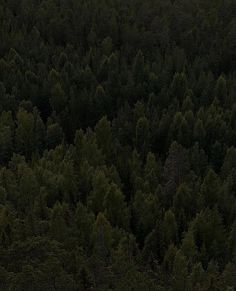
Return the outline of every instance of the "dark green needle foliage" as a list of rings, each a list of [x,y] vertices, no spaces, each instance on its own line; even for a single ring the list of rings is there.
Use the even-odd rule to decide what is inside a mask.
[[[1,0],[0,5],[0,291],[228,291],[236,289],[236,22],[236,0],[40,0]]]

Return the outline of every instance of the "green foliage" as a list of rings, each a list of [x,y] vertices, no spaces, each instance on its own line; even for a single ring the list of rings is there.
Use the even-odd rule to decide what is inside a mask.
[[[34,118],[32,113],[29,113],[23,110],[20,110],[17,115],[17,119],[16,138],[16,145],[17,149],[20,153],[25,155],[29,159],[34,149]]]
[[[162,229],[164,240],[166,247],[168,247],[171,243],[175,244],[177,241],[177,237],[178,231],[176,222],[175,217],[172,211],[170,210],[169,210],[165,212],[163,224],[163,229]]]
[[[66,95],[62,88],[60,83],[57,83],[52,87],[51,92],[51,96],[50,103],[53,109],[54,110],[58,113],[62,112],[67,104]]]
[[[176,254],[173,265],[173,281],[175,290],[188,290],[188,278],[187,261],[184,255],[183,256],[179,250]]]
[[[149,148],[149,125],[148,121],[146,117],[141,117],[137,122],[136,127],[136,131],[135,142],[137,149],[142,155],[143,157],[146,156],[147,153]]]
[[[134,226],[136,233],[137,237],[139,238],[141,242],[143,242],[145,238],[155,226],[157,220],[159,215],[159,203],[158,199],[155,195],[151,194],[147,194],[140,191],[138,191],[135,195],[133,205],[133,214]]]
[[[102,212],[104,211],[104,207],[103,202],[106,196],[110,190],[110,186],[108,180],[105,175],[103,171],[97,170],[94,175],[92,181],[92,190],[90,194],[88,204],[90,208],[91,208],[96,215],[100,212]]]
[[[182,291],[231,290],[235,289],[236,237],[236,81],[235,77],[236,41],[235,0],[220,1],[200,0],[178,1],[126,0],[93,1],[75,0],[26,1],[6,0],[0,3],[0,272],[0,291],[41,291],[45,290],[72,291],[145,291],[177,290]]]
[[[110,222],[112,226],[117,227],[121,227],[125,229],[128,229],[129,225],[129,214],[128,209],[124,200],[125,197],[116,184],[112,183],[110,186],[109,192],[105,194],[103,205],[104,205],[105,213],[106,216]]]
[[[227,90],[226,81],[224,77],[222,76],[220,76],[217,81],[215,89],[215,92],[216,96],[223,104],[226,103],[227,99]]]

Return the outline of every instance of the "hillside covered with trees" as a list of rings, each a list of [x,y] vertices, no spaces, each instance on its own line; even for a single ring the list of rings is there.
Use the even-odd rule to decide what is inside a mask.
[[[236,0],[0,0],[0,291],[234,291],[236,286]]]

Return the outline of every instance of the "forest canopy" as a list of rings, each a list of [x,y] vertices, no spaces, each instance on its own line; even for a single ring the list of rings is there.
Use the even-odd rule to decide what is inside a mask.
[[[165,291],[233,291],[236,286],[236,54],[236,0],[69,0],[0,0],[0,291]]]

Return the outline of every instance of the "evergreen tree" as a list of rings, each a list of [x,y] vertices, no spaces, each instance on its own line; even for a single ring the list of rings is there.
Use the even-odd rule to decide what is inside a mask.
[[[194,129],[194,140],[199,143],[200,146],[204,146],[204,142],[206,134],[203,124],[203,122],[199,119],[198,119],[195,124]]]
[[[129,214],[128,209],[124,200],[124,196],[118,187],[113,183],[112,183],[109,190],[106,194],[104,198],[104,202],[103,203],[105,211],[105,214],[112,226],[117,227],[121,227],[125,229],[128,229],[129,225]]]
[[[173,244],[177,242],[177,238],[178,230],[174,214],[173,213],[170,209],[169,211],[166,211],[165,214],[163,224],[163,234],[166,247],[168,247],[172,242]]]
[[[17,114],[17,118],[16,139],[16,149],[19,153],[23,154],[27,157],[25,158],[30,158],[31,154],[33,153],[35,144],[34,141],[34,118],[32,113],[28,113],[24,110],[20,110]]]
[[[137,149],[143,157],[145,157],[148,151],[149,147],[149,125],[148,120],[144,117],[143,117],[139,119],[136,125],[136,131],[135,142]]]
[[[99,170],[97,170],[97,171],[94,175],[92,181],[92,191],[89,196],[88,204],[95,214],[97,214],[104,211],[104,207],[103,202],[107,194],[110,190],[110,186],[108,180],[105,176],[104,172]]]
[[[109,161],[112,157],[112,150],[114,147],[111,129],[111,125],[109,121],[108,121],[106,117],[103,117],[98,123],[95,128],[96,137],[98,144],[99,147],[101,148],[104,155],[107,156],[107,157]]]
[[[223,105],[226,103],[227,97],[227,87],[225,78],[222,76],[220,76],[217,81],[216,85],[215,90],[216,97],[220,100]]]
[[[188,284],[189,286],[188,277],[187,261],[184,255],[179,251],[176,254],[173,265],[173,286],[175,290],[188,290]]]
[[[54,110],[58,113],[60,113],[64,110],[66,105],[67,105],[67,100],[65,92],[64,92],[60,83],[57,83],[52,87],[51,92],[51,96],[50,103],[53,109]]]
[[[188,231],[185,235],[183,240],[182,242],[181,251],[189,261],[191,263],[192,263],[196,260],[197,256],[197,250],[194,239],[193,233],[190,231]]]
[[[175,97],[180,101],[184,100],[187,88],[187,79],[185,73],[176,73],[174,76],[171,86],[170,91],[171,89],[171,95]]]
[[[205,203],[208,207],[212,207],[218,202],[219,184],[220,183],[219,179],[214,171],[210,169],[207,174],[205,178],[201,187],[201,192],[203,196]]]

